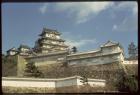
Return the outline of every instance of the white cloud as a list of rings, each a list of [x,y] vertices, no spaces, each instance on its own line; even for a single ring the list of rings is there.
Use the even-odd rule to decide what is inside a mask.
[[[96,15],[102,11],[106,9],[114,4],[113,2],[73,2],[69,3],[56,3],[55,9],[59,12],[61,11],[65,11],[69,12],[70,17],[71,16],[74,16],[77,24],[78,23],[83,23],[89,20],[92,14]]]
[[[79,47],[83,46],[87,44],[92,44],[96,43],[96,39],[85,39],[78,41],[71,40],[67,39],[66,42],[67,45],[71,47],[70,48],[74,46]]]
[[[120,32],[126,32],[130,31],[128,32],[132,31],[130,32],[137,31],[138,27],[138,16],[137,18],[138,11],[138,7],[137,2],[133,2],[129,1],[125,2],[127,1],[123,1],[121,2],[120,2],[113,8],[116,12],[116,10],[119,11],[123,10],[123,11],[127,10],[126,11],[128,10],[129,12],[133,12],[131,13],[130,14],[125,16],[123,20],[121,20],[121,22],[117,24],[114,24],[112,28],[112,30],[114,30]],[[117,19],[117,14],[115,18]]]
[[[120,32],[126,32],[131,31],[129,32],[138,31],[138,22],[137,18],[136,18],[132,16],[127,16],[129,17],[125,17],[124,21],[123,19],[122,22],[120,24],[116,24],[113,26],[113,30]]]
[[[113,30],[116,30],[117,29],[117,25],[115,25],[117,24],[113,25]]]
[[[96,16],[103,11],[109,8],[110,8],[114,9],[112,11],[115,9],[119,10],[119,11],[123,9],[131,9],[132,13],[136,15],[138,12],[138,6],[137,2],[126,1],[118,2],[118,4],[113,2],[109,2],[105,1],[107,2],[70,2],[60,3],[62,2],[57,3],[53,3],[52,10],[53,11],[55,11],[59,13],[63,12],[67,17],[68,14],[68,17],[72,17],[75,19],[73,19],[77,24],[82,23],[83,23],[89,20],[95,16]],[[52,3],[46,3],[42,5],[39,9],[39,11],[43,14],[45,14],[47,12],[49,4],[50,5],[52,5]]]
[[[96,44],[97,42],[98,41],[94,38],[83,38],[83,35],[81,34],[75,35],[74,36],[72,32],[63,32],[62,39],[65,39],[66,42],[64,43],[70,47],[68,48],[72,48],[74,46],[78,47],[76,48],[81,48],[85,46],[88,46],[92,44]],[[76,37],[75,38],[75,36],[76,36]]]
[[[48,4],[49,3],[46,3],[42,5],[39,9],[39,11],[43,14],[45,14],[47,10]]]
[[[133,8],[133,12],[134,14],[138,14],[138,6],[136,4]]]
[[[117,9],[127,8],[125,9],[130,8],[131,8],[133,13],[133,14],[137,14],[138,12],[138,6],[137,2],[128,1],[124,1],[124,2],[119,3],[117,7]]]

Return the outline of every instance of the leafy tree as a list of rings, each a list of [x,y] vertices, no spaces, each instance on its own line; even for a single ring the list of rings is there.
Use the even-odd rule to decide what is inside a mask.
[[[68,67],[68,62],[62,62],[62,66],[60,67]]]
[[[6,58],[4,54],[2,54],[2,63],[6,63]]]
[[[88,84],[88,80],[86,76],[82,76],[84,77],[80,78],[81,81],[79,82],[82,82],[84,86],[85,85]]]
[[[2,55],[2,63],[6,64],[10,63],[8,64],[14,64],[18,61],[15,60],[17,60],[15,56],[5,56],[3,53]]]
[[[88,83],[88,79],[85,75],[81,78],[79,79],[82,81],[79,81],[83,83],[83,86],[81,90],[85,92],[91,92],[92,88]]]
[[[135,42],[131,42],[131,44],[129,44],[128,49],[129,58],[136,58],[138,54],[138,49],[134,43]]]
[[[72,52],[75,53],[77,52],[77,47],[74,46],[72,49]]]
[[[120,79],[118,83],[117,84],[118,90],[124,92],[137,92],[138,90],[138,82],[137,77],[130,75],[123,75]]]
[[[43,73],[38,70],[38,69],[33,62],[29,62],[31,63],[26,64],[25,75],[25,76],[32,77],[44,77]]]

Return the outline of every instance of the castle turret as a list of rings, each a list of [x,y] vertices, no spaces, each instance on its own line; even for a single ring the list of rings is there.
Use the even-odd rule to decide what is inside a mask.
[[[45,53],[59,51],[63,51],[67,49],[69,47],[63,43],[66,41],[60,38],[60,36],[61,34],[55,30],[44,28],[41,34],[39,35],[40,37],[35,43],[35,51],[38,53]]]
[[[9,56],[10,55],[14,55],[18,53],[18,49],[17,51],[15,47],[12,48],[7,51],[7,55]]]

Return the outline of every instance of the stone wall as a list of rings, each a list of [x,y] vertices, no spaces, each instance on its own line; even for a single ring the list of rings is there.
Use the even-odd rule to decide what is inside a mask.
[[[136,60],[124,60],[123,64],[126,70],[127,74],[131,75],[135,75],[138,76],[138,59],[134,59]]]
[[[17,55],[17,63],[18,61],[17,68],[17,76],[19,77],[23,77],[25,68],[26,68],[27,61],[21,56],[19,55]]]
[[[121,74],[119,73],[124,72],[122,65],[121,66],[119,62],[113,62],[115,63],[101,64],[97,65],[85,66],[71,66],[71,65],[66,67],[61,64],[55,64],[49,65],[39,66],[38,69],[44,73],[45,77],[50,78],[55,78],[68,77],[76,75],[81,76],[85,75],[87,77],[91,78],[104,79],[108,79],[112,77],[110,76],[114,76],[112,78],[116,76],[114,75]]]
[[[124,64],[138,64],[138,60],[126,60],[125,59]]]
[[[60,78],[74,76],[76,75],[81,76],[85,76],[89,78],[100,79],[105,79],[107,83],[107,87],[109,85],[111,85],[112,90],[113,89],[115,89],[115,86],[114,85],[121,76],[125,74],[124,69],[121,64],[122,63],[116,62],[112,63],[104,64],[93,65],[87,66],[76,66],[70,65],[66,66],[66,67],[61,64],[55,64],[40,66],[38,68],[45,76],[47,78]]]

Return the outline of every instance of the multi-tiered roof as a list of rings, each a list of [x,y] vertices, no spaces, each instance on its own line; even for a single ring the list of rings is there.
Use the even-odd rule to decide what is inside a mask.
[[[67,49],[69,47],[64,44],[65,40],[61,39],[60,36],[61,34],[56,30],[55,30],[44,28],[41,34],[39,34],[40,38],[36,41],[35,46],[35,48],[36,52],[41,53],[45,53],[59,51],[63,51]]]

